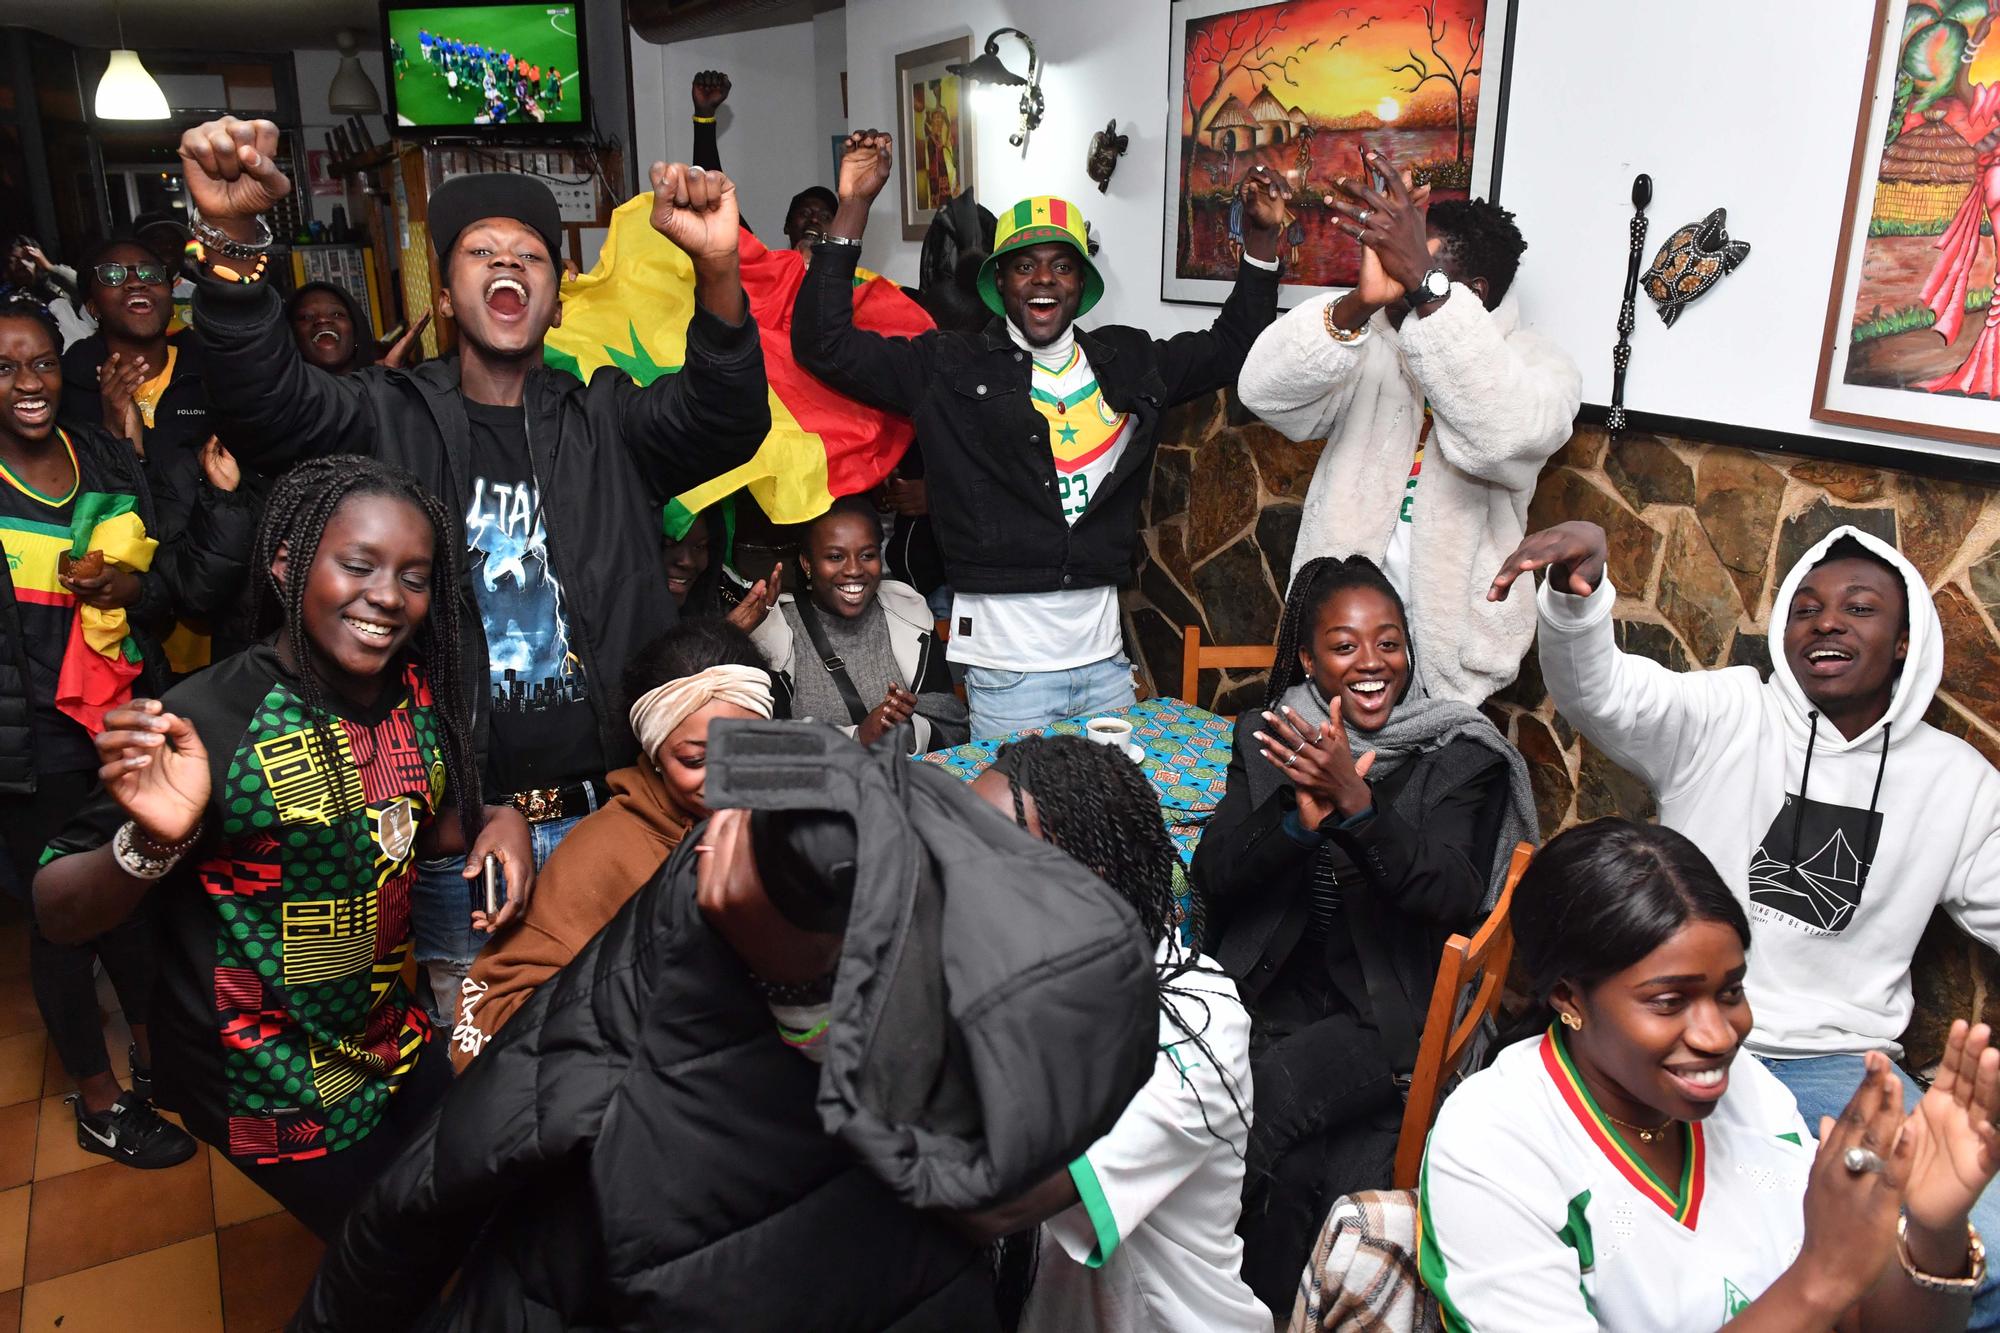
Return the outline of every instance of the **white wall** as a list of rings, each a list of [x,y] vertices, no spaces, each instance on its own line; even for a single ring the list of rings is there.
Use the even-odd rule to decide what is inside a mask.
[[[730,75],[733,91],[718,115],[718,142],[722,165],[738,185],[742,212],[762,237],[777,238],[790,197],[810,183],[830,183],[830,135],[842,129],[830,116],[822,81],[832,83],[831,112],[839,112],[838,69],[822,80],[821,52],[843,51],[843,25],[837,12],[819,20],[656,46],[630,33],[637,164],[642,175],[653,160],[684,161],[691,153],[691,80],[697,72],[715,68]]]
[[[959,0],[947,6],[928,0],[848,0],[846,25],[852,127],[893,128],[895,55],[971,30],[975,56],[989,31],[1002,26],[1018,27],[1033,36],[1047,65],[1042,80],[1048,111],[1029,141],[1026,157],[1006,143],[1017,122],[1016,99],[1002,96],[1001,107],[977,122],[976,197],[996,214],[1028,194],[1056,194],[1076,203],[1098,232],[1103,246],[1095,261],[1105,277],[1107,295],[1086,322],[1131,324],[1161,334],[1209,325],[1216,308],[1163,302],[1159,296],[1166,161],[1168,8],[1165,4],[1124,4],[1077,0]],[[893,181],[872,210],[862,262],[902,281],[915,282],[921,243],[902,241]],[[1131,141],[1106,194],[1100,194],[1084,169],[1090,136],[1115,117]],[[1001,57],[1019,71],[1026,64],[1023,49],[1011,38],[1002,40]]]

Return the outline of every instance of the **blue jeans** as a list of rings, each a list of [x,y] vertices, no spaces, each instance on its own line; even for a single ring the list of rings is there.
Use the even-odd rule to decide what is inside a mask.
[[[966,669],[964,682],[970,715],[973,740],[996,739],[1072,717],[1101,714],[1131,707],[1136,701],[1132,664],[1122,653],[1094,663],[1058,671],[1022,672],[974,666]]]
[[[467,860],[463,855],[420,861],[410,895],[415,958],[426,974],[427,986],[419,987],[419,996],[431,1018],[448,1033],[455,1023],[460,986],[471,964],[490,936],[471,927],[473,882],[462,877]],[[581,816],[531,825],[532,848],[538,871],[569,831],[581,820]]]
[[[1865,1071],[1863,1056],[1842,1054],[1816,1057],[1778,1060],[1758,1058],[1793,1094],[1809,1131],[1817,1136],[1821,1115],[1838,1118],[1860,1084]],[[1987,1278],[1975,1293],[1968,1331],[2000,1329],[2000,1280],[1991,1267]],[[1972,1221],[1983,1239],[2000,1235],[2000,1194],[1989,1187],[1972,1209]],[[1914,1108],[1923,1091],[1901,1067],[1892,1063],[1891,1068],[1903,1086],[1905,1111]]]

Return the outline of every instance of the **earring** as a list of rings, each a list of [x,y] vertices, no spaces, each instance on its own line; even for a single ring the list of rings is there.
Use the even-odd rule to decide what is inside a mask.
[[[1576,1031],[1581,1031],[1584,1025],[1583,1020],[1579,1017],[1568,1012],[1561,1012],[1559,1016],[1560,1021],[1564,1026]]]

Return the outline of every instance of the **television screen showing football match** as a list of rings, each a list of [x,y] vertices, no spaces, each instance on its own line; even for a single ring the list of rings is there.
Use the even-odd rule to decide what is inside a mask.
[[[397,126],[410,128],[531,127],[546,124],[581,124],[584,118],[579,4],[519,3],[463,6],[407,7],[392,3],[386,12],[393,116]]]

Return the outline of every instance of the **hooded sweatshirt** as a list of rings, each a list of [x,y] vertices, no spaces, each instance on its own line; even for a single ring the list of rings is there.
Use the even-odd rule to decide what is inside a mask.
[[[662,777],[650,764],[642,763],[607,776],[613,799],[578,823],[541,869],[525,915],[487,944],[464,979],[450,1049],[454,1070],[461,1071],[541,985],[567,965],[653,876],[686,834],[690,823],[668,800]]]
[[[1896,1058],[1913,1006],[1909,964],[1934,909],[1942,906],[1961,927],[1990,948],[2000,944],[2000,775],[1974,748],[1922,721],[1941,678],[1944,648],[1939,617],[1922,576],[1895,548],[1866,533],[1843,526],[1812,547],[1786,576],[1774,600],[1768,640],[1774,672],[1765,680],[1750,666],[1682,673],[1618,650],[1613,637],[1614,590],[1608,577],[1587,597],[1540,589],[1540,661],[1549,692],[1564,717],[1597,748],[1647,782],[1661,805],[1660,823],[1684,833],[1704,851],[1749,912],[1754,934],[1747,988],[1756,1023],[1748,1047],[1761,1056],[1788,1058],[1881,1050]],[[1843,536],[1854,538],[1901,570],[1910,619],[1906,658],[1884,717],[1851,740],[1817,714],[1785,660],[1785,612],[1806,572]]]

